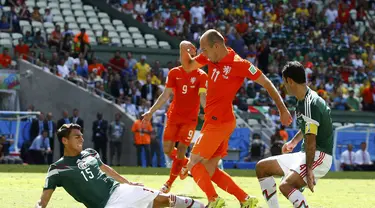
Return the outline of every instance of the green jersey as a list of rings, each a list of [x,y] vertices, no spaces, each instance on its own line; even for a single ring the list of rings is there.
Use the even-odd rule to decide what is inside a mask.
[[[307,92],[305,96],[304,100],[298,100],[296,109],[297,117],[297,124],[304,136],[302,147],[302,151],[305,151],[305,134],[316,134],[316,149],[327,154],[332,155],[333,143],[333,130],[331,116],[331,111],[329,107],[323,99],[314,91],[308,88]]]
[[[60,159],[51,165],[48,171],[45,183],[44,189],[54,189],[57,187],[62,187],[76,200],[82,203],[89,208],[104,208],[110,196],[119,184],[113,178],[109,177],[103,172],[101,171],[100,166],[103,164],[98,153],[94,150],[89,148],[82,151],[79,156],[71,157],[64,156]]]

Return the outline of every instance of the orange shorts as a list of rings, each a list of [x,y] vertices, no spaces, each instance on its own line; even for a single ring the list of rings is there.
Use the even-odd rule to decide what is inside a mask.
[[[194,136],[195,129],[197,124],[195,123],[179,123],[169,122],[167,121],[164,131],[163,141],[168,141],[179,142],[189,146]]]
[[[202,128],[200,137],[199,137],[192,150],[192,154],[200,155],[202,158],[209,159],[221,156],[219,157],[224,158],[227,154],[228,143],[231,135],[236,127],[236,121],[232,121],[230,122],[217,124],[205,123]]]

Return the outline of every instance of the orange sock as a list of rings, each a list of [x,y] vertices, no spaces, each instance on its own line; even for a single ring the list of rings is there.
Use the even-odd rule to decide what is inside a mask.
[[[174,161],[177,157],[177,148],[174,148],[171,152],[169,156],[171,159],[172,160]]]
[[[193,176],[194,180],[199,187],[200,187],[203,192],[205,192],[208,199],[208,201],[213,201],[217,198],[218,194],[217,194],[211,181],[210,178],[209,174],[205,168],[205,167],[203,164],[199,163],[195,165],[194,165],[192,169],[191,168],[191,173]]]
[[[170,176],[167,182],[165,183],[170,187],[171,187],[173,183],[181,171],[182,168],[184,164],[184,159],[177,159],[173,160],[172,166],[170,172]]]
[[[217,168],[216,168],[215,172],[212,177],[211,180],[215,183],[222,189],[227,192],[235,196],[240,202],[244,202],[246,199],[248,195],[248,194],[243,191],[233,180],[227,173]]]

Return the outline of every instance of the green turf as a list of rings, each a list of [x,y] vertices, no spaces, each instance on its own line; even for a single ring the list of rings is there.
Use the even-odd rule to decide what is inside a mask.
[[[373,187],[375,186],[374,173],[368,173],[352,172],[350,173],[331,173],[325,178],[318,181],[314,195],[308,189],[304,193],[308,201],[311,208],[369,208],[374,207],[375,199],[373,196]],[[8,166],[0,165],[0,208],[16,208],[33,207],[40,196],[44,182],[45,174],[48,166]],[[133,181],[143,182],[146,186],[157,189],[167,180],[168,169],[158,168],[136,168],[122,167],[116,169],[126,177]],[[260,207],[266,207],[260,191],[259,185],[254,175],[254,171],[240,170],[227,170],[230,174],[235,175],[234,180],[240,184],[246,192],[257,196],[261,200]],[[191,178],[189,178],[183,181],[177,180],[172,190],[173,193],[190,196],[202,201],[207,202],[203,194]],[[80,205],[61,188],[58,188],[55,192],[48,207],[57,208],[68,208],[85,207]],[[234,197],[218,189],[219,194],[226,200],[228,207],[240,207]],[[291,207],[290,203],[279,194],[280,207]]]

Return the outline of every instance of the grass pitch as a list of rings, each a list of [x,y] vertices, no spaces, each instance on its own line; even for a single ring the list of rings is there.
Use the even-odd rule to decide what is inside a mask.
[[[304,193],[311,208],[375,208],[375,199],[374,195],[375,179],[375,173],[365,172],[342,172],[338,173],[330,173],[324,178],[318,181],[314,195],[307,188]],[[0,208],[20,208],[33,207],[39,198],[44,184],[44,180],[48,166],[22,166],[0,165]],[[115,169],[131,181],[143,182],[147,187],[159,189],[164,182],[168,179],[168,173],[169,169],[155,168],[135,168],[121,167]],[[267,207],[260,190],[254,171],[244,170],[227,170],[227,172],[233,176],[235,181],[241,185],[244,190],[250,194],[257,196],[260,200],[260,207]],[[173,193],[192,197],[206,203],[205,195],[198,187],[190,177],[183,181],[177,179],[172,189]],[[57,188],[52,198],[48,207],[55,208],[80,208],[85,206],[78,203],[61,188]],[[217,188],[219,195],[226,199],[227,207],[234,208],[240,207],[234,197]],[[285,208],[292,207],[290,203],[278,192],[280,207]],[[276,179],[278,183],[281,179]]]

